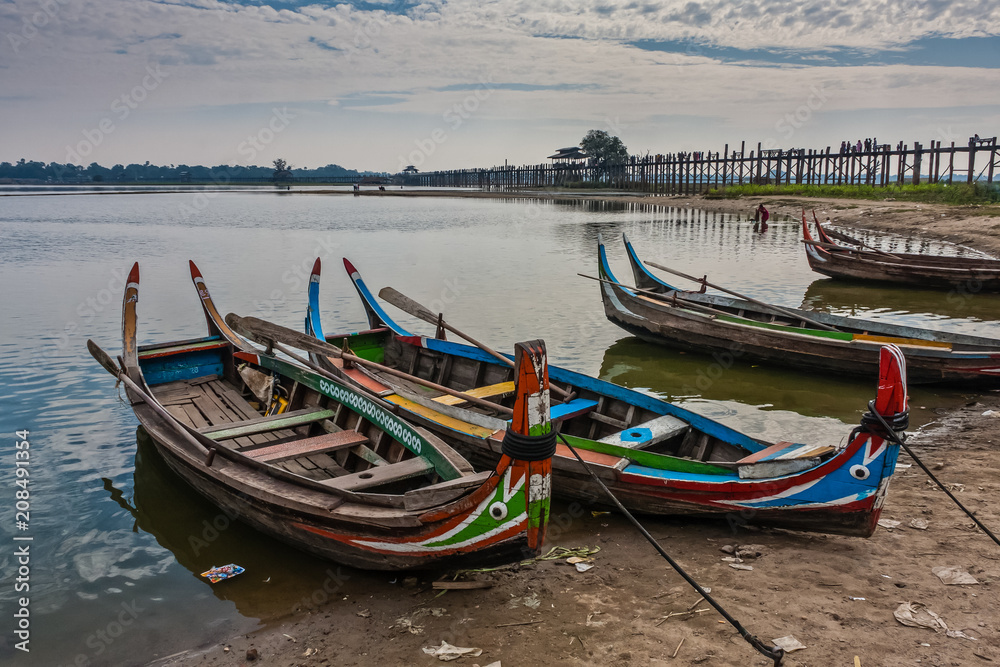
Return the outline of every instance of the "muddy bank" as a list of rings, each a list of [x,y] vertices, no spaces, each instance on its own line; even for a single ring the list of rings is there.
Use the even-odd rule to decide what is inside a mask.
[[[558,665],[768,665],[735,632],[684,583],[620,515],[594,514],[589,507],[560,505],[550,546],[598,548],[592,569],[582,573],[562,559],[466,576],[490,584],[491,588],[441,592],[430,587],[444,572],[400,580],[393,593],[333,600],[321,605],[300,608],[296,614],[259,632],[179,655],[156,664],[316,666],[331,665],[442,665],[421,650],[442,643],[482,649],[481,656],[462,658],[452,665]],[[974,665],[1000,661],[1000,549],[981,533],[903,453],[882,516],[900,524],[892,529],[880,528],[870,540],[774,530],[732,530],[727,523],[644,519],[646,525],[663,546],[749,630],[766,640],[792,635],[808,647],[787,657],[784,665],[850,665],[858,655],[862,665]],[[991,392],[912,435],[910,442],[917,452],[986,524],[1000,527],[996,500],[1000,486],[1000,417],[987,411],[1000,412],[1000,393]],[[900,625],[892,613],[903,602],[923,602],[951,628],[974,639]],[[744,561],[753,571],[731,569],[720,547],[752,543],[762,555]],[[940,565],[968,570],[979,585],[945,585],[931,570]],[[254,661],[246,659],[250,648],[257,653]]]

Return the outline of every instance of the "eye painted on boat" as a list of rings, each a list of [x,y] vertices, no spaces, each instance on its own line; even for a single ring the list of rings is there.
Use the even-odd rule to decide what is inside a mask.
[[[505,504],[501,502],[494,502],[489,508],[489,515],[496,520],[502,520],[506,518],[508,514],[508,510]]]
[[[855,465],[850,468],[850,474],[857,479],[861,480],[865,480],[870,476],[870,472],[868,468],[862,465]]]

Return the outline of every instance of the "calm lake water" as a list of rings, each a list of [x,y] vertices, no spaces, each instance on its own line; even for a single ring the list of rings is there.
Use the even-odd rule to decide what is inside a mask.
[[[5,255],[0,274],[5,289],[0,327],[0,406],[5,432],[0,562],[5,585],[0,590],[0,663],[24,665],[139,664],[259,626],[287,614],[335,582],[339,598],[394,591],[396,576],[339,570],[228,521],[168,473],[147,443],[137,439],[136,420],[107,375],[85,351],[87,337],[114,353],[120,349],[120,306],[124,274],[136,259],[141,265],[140,342],[200,336],[205,326],[185,260],[198,262],[220,309],[301,327],[308,273],[316,256],[324,258],[322,297],[327,332],[365,328],[365,317],[339,259],[349,256],[375,291],[389,284],[436,310],[443,310],[453,324],[506,351],[518,340],[545,338],[552,362],[678,401],[763,439],[840,442],[874,393],[875,377],[864,381],[813,376],[742,363],[715,377],[711,359],[638,342],[605,319],[596,284],[576,274],[596,274],[596,237],[602,232],[619,277],[629,275],[620,236],[627,232],[641,256],[772,302],[997,336],[1000,298],[948,299],[943,293],[841,286],[808,271],[795,221],[776,221],[765,235],[755,235],[747,220],[685,208],[651,209],[636,205],[470,199],[363,197],[237,192],[15,197],[0,198],[0,239]],[[30,430],[30,528],[15,530],[13,473],[15,431]],[[914,424],[933,420],[936,411],[971,399],[972,393],[914,388]],[[31,654],[14,651],[12,612],[18,596],[30,596]],[[197,575],[207,568],[232,562],[247,567],[246,575],[214,587]],[[15,594],[16,546],[30,544],[30,593]],[[399,317],[420,332],[428,326]]]

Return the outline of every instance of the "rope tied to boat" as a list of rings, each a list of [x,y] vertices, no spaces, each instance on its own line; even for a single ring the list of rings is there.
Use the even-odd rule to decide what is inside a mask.
[[[943,492],[981,529],[1000,547],[1000,539],[975,516],[973,512],[966,508],[948,488],[942,483],[938,479],[904,441],[906,436],[900,437],[882,415],[875,411],[873,405],[873,400],[869,406],[890,439],[900,446]]]
[[[862,415],[860,425],[851,432],[849,442],[853,440],[859,433],[864,432],[877,436],[884,439],[904,441],[907,437],[905,432],[909,425],[909,412],[905,411],[888,416],[881,415],[875,408],[875,399],[868,402],[868,411]],[[895,437],[889,436],[891,431]]]
[[[544,460],[552,457],[556,450],[556,432],[551,432],[537,436],[523,435],[507,430],[502,441],[502,453],[513,459],[531,462]]]
[[[775,667],[779,667],[786,652],[780,646],[770,646],[747,630],[732,616],[671,557],[656,540],[632,514],[623,505],[604,483],[584,461],[577,451],[561,433],[557,436],[563,443],[570,450],[592,479],[606,494],[622,514],[626,517],[677,573],[703,597],[705,601],[713,607],[736,629],[743,639],[762,655],[772,660]]]

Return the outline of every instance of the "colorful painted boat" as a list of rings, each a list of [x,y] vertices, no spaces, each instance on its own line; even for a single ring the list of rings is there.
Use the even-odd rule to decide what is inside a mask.
[[[551,441],[543,415],[528,408],[543,399],[547,382],[544,346],[539,342],[517,345],[518,382],[513,409],[517,416],[495,465],[480,472],[438,437],[404,421],[367,395],[263,351],[255,350],[221,321],[196,266],[190,265],[209,324],[209,337],[138,347],[136,313],[139,291],[138,263],[129,273],[123,306],[123,370],[133,411],[171,470],[225,513],[302,550],[355,567],[389,570],[517,560],[538,552],[544,537],[548,518]]]
[[[909,253],[888,253],[845,245],[816,222],[819,238],[815,239],[811,234],[803,210],[802,225],[807,259],[811,270],[834,278],[895,283],[921,287],[957,290],[962,296],[984,292],[1000,292],[1000,260],[971,257],[939,256]]]
[[[778,312],[774,307],[731,297],[683,291],[653,275],[641,261],[627,238],[623,238],[635,281],[634,289],[618,281],[610,267],[602,238],[598,240],[601,295],[607,319],[644,340],[693,351],[831,373],[871,376],[878,370],[881,346],[888,343],[901,347],[907,359],[909,380],[913,383],[954,383],[1000,386],[1000,340],[788,308]],[[836,330],[821,329],[816,322]]]
[[[867,425],[854,431],[846,444],[835,447],[760,441],[676,405],[563,368],[549,366],[550,379],[570,398],[551,402],[551,422],[609,488],[631,510],[650,514],[714,516],[736,522],[863,536],[873,533],[899,450]],[[479,348],[412,334],[393,321],[370,292],[356,269],[345,259],[345,265],[369,314],[371,331],[324,336],[328,342],[348,346],[354,354],[464,392],[472,403],[357,365],[346,369],[340,359],[314,355],[314,360],[398,408],[400,414],[453,441],[464,455],[481,466],[495,462],[500,453],[499,439],[507,425],[502,409],[510,405],[511,368]],[[561,440],[552,459],[554,494],[603,506],[609,501]],[[906,414],[904,363],[896,348],[887,347],[884,356],[886,388],[895,398],[881,391],[879,409],[886,415]],[[318,260],[310,284],[307,328],[323,338],[318,295],[320,268]],[[482,406],[485,399],[496,402],[496,410]]]

